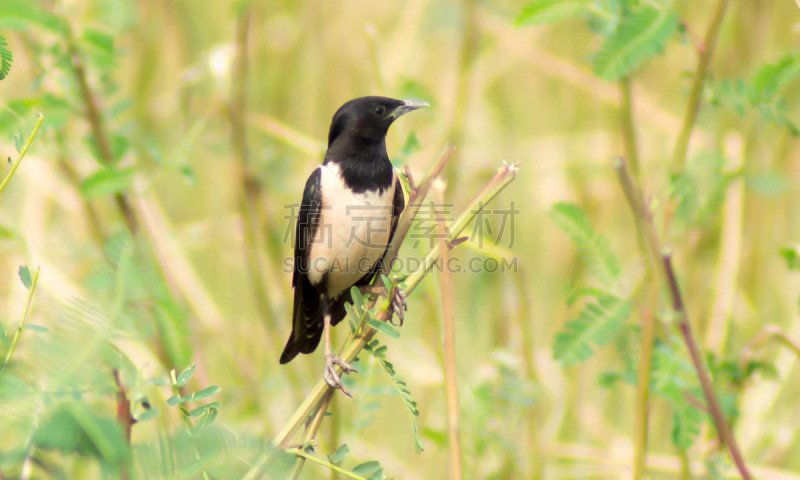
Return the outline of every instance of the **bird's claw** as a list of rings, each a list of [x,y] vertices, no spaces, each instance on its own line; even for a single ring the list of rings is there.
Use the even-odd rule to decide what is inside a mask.
[[[394,326],[402,326],[404,321],[404,312],[407,311],[407,300],[404,291],[399,288],[397,288],[391,302],[392,309],[398,318],[398,323],[395,323],[393,315],[388,321]]]
[[[353,397],[342,384],[339,374],[337,374],[335,367],[338,366],[342,368],[342,373],[347,374],[352,372],[357,374],[357,370],[349,364],[345,362],[337,355],[332,353],[325,354],[325,367],[323,373],[323,377],[328,385],[332,387],[340,390],[349,397]]]

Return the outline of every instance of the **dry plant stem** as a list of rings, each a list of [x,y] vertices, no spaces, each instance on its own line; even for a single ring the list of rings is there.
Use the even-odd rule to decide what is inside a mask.
[[[689,351],[691,359],[699,378],[708,406],[709,412],[714,420],[717,431],[722,441],[727,447],[743,479],[748,480],[752,477],[748,470],[735,439],[725,418],[718,400],[714,391],[712,382],[703,362],[702,354],[695,340],[677,281],[673,269],[671,259],[671,252],[663,253],[663,260],[667,273],[672,301],[674,311],[680,315],[679,326],[686,345]]]
[[[634,459],[634,467],[633,480],[639,480],[644,478],[646,468],[649,422],[650,375],[655,332],[655,321],[650,311],[645,309],[642,313],[643,330],[642,335],[642,345],[639,357],[639,365],[637,379],[635,430]],[[648,305],[654,305],[654,301],[648,301]],[[651,291],[655,294],[657,290],[653,287]]]
[[[448,270],[450,245],[448,239],[448,228],[441,212],[436,211],[436,219],[438,224],[440,239],[440,259],[442,266],[440,277],[440,286],[442,309],[443,332],[444,368],[447,417],[449,436],[448,440],[449,454],[449,479],[454,480],[460,480],[462,476],[462,461],[459,419],[459,407],[455,343],[455,323],[453,307],[454,303],[454,287],[450,271]],[[444,205],[444,184],[437,182],[434,186],[434,198],[437,204]]]
[[[629,160],[633,175],[638,179],[640,172],[638,149],[637,141],[632,112],[633,111],[632,102],[632,94],[630,78],[626,76],[621,79],[619,83],[621,100],[621,110],[620,115],[621,125],[626,156]]]
[[[2,192],[16,171],[34,139],[45,117],[42,113],[38,113],[38,120],[33,130],[23,147],[19,153],[17,160],[13,165],[11,169],[0,184],[0,194]]]
[[[728,186],[722,209],[722,224],[719,243],[719,253],[716,269],[712,307],[705,335],[705,346],[719,357],[723,355],[724,346],[726,342],[739,276],[739,260],[743,242],[745,187],[743,178],[734,178]],[[725,140],[725,157],[730,159],[730,169],[734,172],[740,171],[743,165],[744,151],[742,139],[737,135],[729,135]]]
[[[117,406],[117,421],[123,429],[127,443],[130,444],[131,440],[132,427],[136,422],[131,413],[131,404],[127,394],[127,390],[120,380],[119,372],[115,367],[112,372],[117,388],[116,398]]]
[[[303,443],[298,450],[298,456],[290,478],[295,480],[299,477],[305,462],[307,455],[300,454],[304,452],[304,448],[313,441],[321,425],[323,419],[333,397],[334,389],[329,389],[325,394],[315,414],[307,426],[306,432]]]
[[[715,48],[722,21],[730,0],[717,0],[711,22],[706,33],[702,47],[698,49],[698,54],[694,77],[685,111],[682,125],[677,139],[671,166],[672,174],[682,172],[686,158],[691,135],[693,130],[700,105],[703,87]]]
[[[3,363],[2,368],[5,368],[8,364],[19,341],[26,321],[29,314],[33,296],[36,288],[40,272],[40,268],[38,268],[34,274],[30,288],[28,290],[28,294],[24,311],[21,319]]]
[[[440,175],[456,148],[451,144],[447,144],[440,155],[438,160],[433,166],[421,183],[410,195],[405,209],[401,215],[394,236],[392,244],[386,254],[381,273],[387,276],[391,270],[391,266],[396,258],[403,241],[411,226],[415,217],[419,210],[433,183]],[[412,180],[409,185],[414,185]]]
[[[119,376],[119,372],[115,367],[112,372],[117,388],[116,398],[117,416],[117,420],[123,430],[127,444],[130,446],[131,440],[132,426],[136,422],[131,413],[131,406],[126,389],[122,383]],[[124,463],[120,465],[120,475],[122,480],[128,480],[130,477],[127,466]]]
[[[504,165],[477,196],[470,205],[453,224],[450,230],[453,237],[457,237],[475,217],[484,206],[509,184],[514,180],[518,168],[518,164],[510,166]],[[320,379],[306,398],[298,407],[284,426],[276,436],[272,444],[278,448],[285,448],[291,438],[297,429],[320,402],[325,392],[331,388],[324,380]],[[340,353],[340,358],[345,362],[350,363],[364,347],[375,336],[376,330],[368,327],[362,336],[354,338],[345,345]],[[420,268],[406,278],[406,294],[410,294],[418,285],[434,264],[439,254],[438,245],[427,254]],[[387,305],[385,309],[379,312],[378,320],[385,321],[391,317],[391,305]],[[263,457],[251,468],[251,472],[257,471],[268,458]],[[399,237],[398,243],[402,242],[403,237]]]
[[[323,155],[325,148],[325,144],[319,142],[313,138],[285,124],[279,120],[271,116],[264,114],[251,114],[247,117],[253,125],[260,128],[266,133],[276,139],[308,155]]]
[[[67,32],[66,41],[74,72],[80,91],[86,114],[102,163],[107,166],[111,166],[114,161],[113,155],[103,123],[93,93],[90,89],[83,64],[73,39],[71,31]],[[138,233],[138,222],[137,217],[128,199],[124,193],[117,193],[114,197],[118,209],[122,215],[130,234]]]
[[[749,360],[754,357],[755,353],[758,349],[762,348],[765,343],[770,340],[775,340],[789,349],[800,359],[800,343],[795,341],[782,329],[779,326],[770,324],[765,326],[746,346],[742,351],[740,355],[740,365],[743,369]]]
[[[710,412],[721,440],[726,446],[743,479],[748,480],[752,478],[741,454],[739,448],[723,414],[709,375],[703,362],[702,356],[695,340],[681,294],[671,265],[671,254],[663,252],[652,221],[652,215],[644,202],[640,189],[633,179],[622,158],[617,157],[614,161],[614,167],[617,171],[622,186],[638,227],[642,229],[651,255],[657,255],[661,280],[668,287],[674,310],[680,317],[679,324],[680,330],[697,374]]]
[[[262,275],[260,242],[259,233],[262,229],[261,218],[259,211],[262,189],[259,181],[250,171],[248,146],[245,119],[247,114],[246,89],[248,74],[248,34],[252,7],[248,5],[243,7],[237,18],[235,43],[236,47],[235,61],[232,73],[232,95],[230,109],[231,134],[232,148],[239,164],[242,198],[241,202],[243,213],[244,244],[245,263],[259,317],[269,332],[276,331],[274,321],[276,317],[271,310],[272,302],[268,299],[269,291]],[[280,348],[277,343],[274,348]]]

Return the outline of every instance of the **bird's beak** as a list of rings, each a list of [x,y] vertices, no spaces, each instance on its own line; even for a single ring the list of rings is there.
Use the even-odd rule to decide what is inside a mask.
[[[428,103],[420,100],[403,100],[403,104],[402,104],[389,113],[388,117],[395,119],[400,116],[411,111],[430,106]]]

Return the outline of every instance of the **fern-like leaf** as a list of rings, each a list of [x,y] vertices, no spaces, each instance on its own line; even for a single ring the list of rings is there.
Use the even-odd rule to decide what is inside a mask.
[[[794,80],[800,76],[800,55],[788,55],[775,64],[768,64],[761,67],[759,69],[752,79],[752,83],[757,100],[762,101],[769,101],[776,92],[783,86]]]
[[[600,50],[593,59],[593,68],[596,74],[602,78],[610,81],[617,80],[626,75],[643,61],[661,52],[668,39],[673,35],[678,25],[678,18],[675,12],[665,9],[658,9],[651,7],[646,7],[623,18],[615,31],[606,40]]]
[[[381,346],[378,340],[373,340],[365,346],[365,350],[371,353],[380,363],[383,368],[389,375],[399,395],[403,401],[409,414],[413,431],[415,451],[420,454],[423,450],[423,447],[416,419],[419,414],[417,408],[417,404],[413,399],[409,387],[405,381],[395,370],[392,363],[387,360],[385,356],[387,350],[386,346]]]
[[[707,415],[693,403],[688,401],[686,396],[690,395],[696,398],[703,398],[696,375],[692,366],[685,357],[680,354],[681,344],[674,336],[669,343],[658,344],[654,349],[651,378],[653,392],[667,401],[673,409],[672,441],[678,447],[684,449],[691,447],[700,431],[701,425]]]
[[[576,16],[586,11],[586,7],[590,5],[590,0],[534,0],[525,5],[515,21],[516,26],[522,26],[547,23],[561,20],[567,18]]]
[[[13,57],[12,52],[8,49],[8,45],[5,38],[0,34],[0,80],[4,79],[8,76],[13,61]]]
[[[604,295],[599,297],[597,303],[589,303],[576,319],[569,321],[566,326],[566,330],[556,336],[554,348],[554,358],[565,366],[571,366],[583,362],[594,354],[593,343],[596,347],[601,347],[609,343],[620,329],[632,310],[631,301],[623,300],[611,295]]]
[[[602,284],[606,286],[615,284],[619,280],[620,274],[619,262],[612,252],[608,240],[593,231],[589,220],[581,209],[576,205],[564,202],[559,202],[549,212],[550,217],[559,228],[572,238],[581,252],[591,274]]]

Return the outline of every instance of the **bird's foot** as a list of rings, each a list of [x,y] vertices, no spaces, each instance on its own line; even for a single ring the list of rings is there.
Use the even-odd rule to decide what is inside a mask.
[[[342,384],[339,374],[337,374],[335,367],[338,366],[342,368],[342,373],[347,374],[352,372],[357,373],[357,370],[349,364],[345,362],[337,355],[333,353],[325,353],[325,367],[323,373],[323,377],[328,385],[332,387],[341,390],[346,396],[353,397]]]
[[[407,311],[407,299],[405,294],[403,290],[399,288],[395,288],[395,293],[391,301],[391,305],[394,312],[398,318],[398,323],[395,323],[394,316],[390,317],[389,321],[392,325],[397,326],[402,326],[404,321],[404,312]]]

